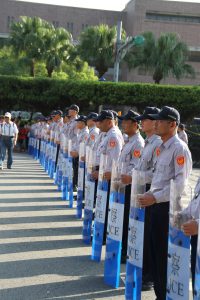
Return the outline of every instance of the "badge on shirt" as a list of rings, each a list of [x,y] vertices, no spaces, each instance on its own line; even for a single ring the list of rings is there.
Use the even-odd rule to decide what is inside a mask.
[[[141,154],[140,150],[137,150],[137,149],[133,151],[133,156],[136,158],[140,158]]]
[[[159,156],[161,151],[160,152],[160,148],[156,148],[156,156],[158,157]]]
[[[116,143],[115,139],[110,139],[109,144],[110,147],[112,148],[116,147]]]
[[[91,140],[95,141],[93,140],[95,140],[95,135],[93,134],[91,134]]]
[[[185,158],[182,154],[180,157],[179,155],[176,159],[178,165],[180,166],[184,165],[185,161]]]

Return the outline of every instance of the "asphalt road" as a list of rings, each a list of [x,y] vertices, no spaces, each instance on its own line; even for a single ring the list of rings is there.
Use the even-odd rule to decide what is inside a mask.
[[[51,300],[55,299],[59,300],[68,299],[80,300],[99,299],[124,299],[124,285],[123,280],[121,280],[119,289],[113,289],[104,284],[103,276],[104,268],[104,259],[100,264],[90,261],[91,247],[85,246],[82,242],[82,221],[75,219],[75,209],[69,209],[67,202],[60,199],[60,193],[57,192],[56,187],[53,182],[43,170],[41,166],[29,156],[25,154],[15,154],[15,162],[12,169],[0,171],[0,300],[38,300],[45,299]],[[147,300],[151,300],[155,299],[154,291],[142,293],[142,299]],[[194,186],[200,170],[194,170],[190,182]],[[125,268],[122,264],[121,273],[122,279],[125,277]],[[105,248],[102,257],[104,258]]]

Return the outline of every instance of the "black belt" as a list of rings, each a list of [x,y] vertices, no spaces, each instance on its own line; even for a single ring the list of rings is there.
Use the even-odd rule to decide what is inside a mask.
[[[14,138],[14,136],[12,136],[2,135],[3,138]]]

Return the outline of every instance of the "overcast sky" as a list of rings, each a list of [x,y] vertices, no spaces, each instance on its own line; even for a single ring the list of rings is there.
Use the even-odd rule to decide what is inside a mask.
[[[93,8],[109,10],[113,10],[120,11],[124,9],[126,4],[130,1],[127,0],[21,0],[19,1],[32,2],[43,3],[48,4],[52,4],[68,6],[81,7],[89,8]],[[200,0],[177,0],[176,1],[185,2],[189,2],[200,3]],[[164,1],[175,1],[175,0],[161,0]],[[19,0],[14,0],[17,1]],[[152,0],[148,0],[150,1]]]

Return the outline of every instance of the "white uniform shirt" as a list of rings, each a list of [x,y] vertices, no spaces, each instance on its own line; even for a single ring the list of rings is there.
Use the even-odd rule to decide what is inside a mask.
[[[92,148],[93,148],[94,145],[96,141],[99,134],[99,129],[95,126],[91,128],[89,128],[89,134],[88,139],[86,145]]]
[[[187,180],[191,172],[192,168],[192,160],[190,151],[186,143],[180,140],[177,134],[164,143],[162,143],[157,154],[158,157],[156,163],[151,185],[150,191],[155,198],[157,203],[162,202],[166,202],[170,201],[170,181],[172,178],[182,191],[183,191],[187,183]]]
[[[4,123],[0,125],[0,134],[3,136],[7,136],[14,137],[17,133],[18,135],[18,129],[15,123],[11,122],[8,123],[4,122]]]
[[[142,152],[142,154],[137,165],[136,164],[135,170],[141,171],[139,174],[140,177],[143,183],[148,184],[150,184],[152,180],[154,167],[157,159],[156,150],[159,149],[159,148],[162,143],[162,141],[160,137],[154,134],[153,135],[145,140],[145,146]]]
[[[188,144],[188,138],[187,133],[183,130],[179,132],[178,133],[178,137],[182,140],[187,144]]]
[[[122,169],[123,174],[130,175],[132,174],[133,167],[134,169],[136,165],[137,165],[142,153],[142,151],[144,147],[144,140],[140,133],[138,132],[128,139],[127,143],[123,146],[120,156],[119,163],[123,163],[123,171]]]
[[[122,140],[120,135],[119,137],[119,132],[114,125],[103,137],[102,142],[99,146],[98,149],[100,155],[103,154],[107,155],[107,166],[106,171],[111,171],[112,167],[112,162],[113,160],[118,161],[121,151],[123,145]]]
[[[192,200],[189,204],[188,207],[183,210],[181,214],[185,215],[190,219],[194,219],[198,222],[199,222],[200,212],[200,178],[199,178],[195,187],[194,194],[194,196]]]

